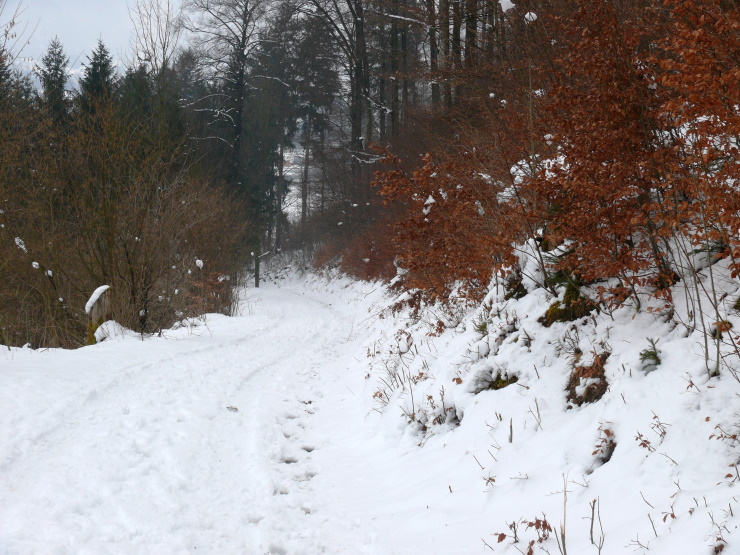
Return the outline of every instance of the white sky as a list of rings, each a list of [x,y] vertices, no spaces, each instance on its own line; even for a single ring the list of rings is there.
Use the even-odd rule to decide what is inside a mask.
[[[114,59],[128,59],[132,26],[128,13],[127,0],[23,0],[23,12],[20,18],[22,24],[28,24],[29,33],[36,26],[35,31],[20,55],[39,59],[54,36],[58,36],[73,67],[79,67],[97,44],[98,37],[102,39],[110,51]],[[17,0],[9,0],[6,12],[2,14],[2,22],[7,21],[9,13],[17,6]]]

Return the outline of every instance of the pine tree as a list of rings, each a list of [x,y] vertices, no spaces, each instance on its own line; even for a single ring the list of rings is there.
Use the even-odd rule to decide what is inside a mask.
[[[151,116],[153,99],[154,94],[152,81],[146,67],[142,63],[137,67],[128,69],[125,75],[121,80],[118,87],[118,99],[124,111],[128,117],[147,117]]]
[[[96,103],[108,98],[112,95],[114,84],[115,84],[113,62],[109,52],[101,39],[99,39],[96,49],[93,51],[92,56],[88,56],[88,63],[84,64],[85,68],[83,77],[80,83],[81,93],[83,108],[88,110]]]
[[[67,67],[70,59],[65,55],[61,42],[56,36],[51,42],[46,52],[42,58],[40,67],[35,70],[41,82],[43,93],[43,99],[51,115],[58,124],[67,116],[67,101],[65,97],[65,89],[67,81]]]
[[[4,102],[9,101],[12,93],[14,82],[14,77],[11,63],[12,63],[10,54],[5,49],[0,49],[0,101]]]

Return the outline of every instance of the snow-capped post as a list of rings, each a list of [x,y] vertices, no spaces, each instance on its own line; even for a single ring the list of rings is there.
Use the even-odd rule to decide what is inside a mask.
[[[110,296],[108,292],[111,286],[104,285],[97,288],[93,293],[87,302],[85,308],[85,312],[89,315],[88,326],[88,334],[86,344],[91,345],[96,343],[95,332],[100,325],[111,318],[111,313]]]

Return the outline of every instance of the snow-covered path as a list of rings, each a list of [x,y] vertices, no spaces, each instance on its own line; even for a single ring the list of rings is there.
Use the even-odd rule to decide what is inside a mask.
[[[338,415],[335,408],[322,415],[327,395],[343,389],[338,400],[357,394],[344,381],[356,379],[357,338],[352,335],[355,305],[332,306],[325,296],[287,287],[262,289],[250,298],[250,314],[234,319],[212,316],[205,326],[171,333],[169,337],[142,342],[129,338],[75,351],[41,353],[22,349],[0,355],[0,553],[362,553],[371,542],[370,528],[331,511],[338,498],[331,476],[322,477],[322,467],[345,450],[331,441]]]
[[[536,292],[518,301],[522,330],[538,330],[529,345],[510,336],[489,360],[521,369],[516,387],[471,391],[475,372],[461,372],[461,355],[479,347],[481,339],[473,312],[467,324],[433,338],[382,311],[390,303],[382,287],[366,283],[293,277],[250,293],[242,317],[207,316],[206,322],[143,341],[129,333],[77,351],[0,350],[0,555],[60,554],[367,555],[467,555],[475,553],[522,553],[539,538],[532,520],[547,517],[554,528],[567,517],[568,553],[688,554],[739,552],[732,536],[739,529],[736,487],[738,456],[737,421],[740,384],[729,376],[708,381],[693,338],[650,317],[624,313],[603,335],[615,346],[609,361],[610,390],[600,402],[568,411],[565,405],[566,361],[551,352],[561,330],[534,325],[542,310]],[[397,394],[380,414],[373,398],[393,350],[409,344],[407,329],[414,331],[418,357],[404,371],[420,372],[413,388]],[[457,422],[436,424],[427,434],[407,422],[413,394],[417,411],[434,405],[454,412]],[[661,334],[662,367],[648,374],[632,369],[646,334]],[[600,461],[601,434],[606,426],[617,439],[609,461]],[[557,553],[554,534],[534,546]],[[593,530],[594,502],[598,501],[599,533]]]

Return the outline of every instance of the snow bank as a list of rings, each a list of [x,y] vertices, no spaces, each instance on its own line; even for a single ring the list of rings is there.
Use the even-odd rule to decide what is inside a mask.
[[[545,327],[540,319],[556,298],[536,285],[538,280],[524,279],[528,294],[519,299],[507,297],[503,281],[494,281],[487,299],[476,309],[435,306],[415,320],[407,312],[394,316],[387,312],[366,344],[371,388],[380,427],[425,462],[448,470],[430,479],[430,488],[450,485],[448,503],[461,507],[460,519],[468,521],[468,531],[500,553],[518,553],[530,543],[557,554],[555,531],[565,519],[568,552],[594,553],[601,538],[604,553],[710,553],[727,545],[739,550],[740,507],[737,502],[740,418],[740,361],[726,333],[721,352],[720,377],[709,377],[717,359],[711,350],[707,362],[702,328],[682,306],[683,284],[674,287],[675,311],[656,301],[638,314],[631,306]],[[715,277],[725,309],[724,331],[740,329],[740,315],[732,308],[738,289],[724,262],[715,265]],[[566,384],[577,369],[580,373],[573,386],[577,396],[606,380],[605,394],[600,400],[579,406],[567,399]],[[658,366],[644,364],[645,353],[653,348],[649,338],[656,342]],[[545,518],[554,531],[538,538],[536,520]],[[603,378],[594,370],[597,357],[605,358]],[[714,317],[705,307],[705,328],[711,330]],[[523,246],[522,262],[533,259]],[[453,460],[466,471],[449,469]],[[473,513],[485,514],[485,527]],[[445,331],[437,335],[438,321]]]
[[[97,343],[112,339],[121,340],[131,338],[141,340],[141,335],[123,326],[117,322],[111,320],[101,324],[95,332],[95,338]]]

